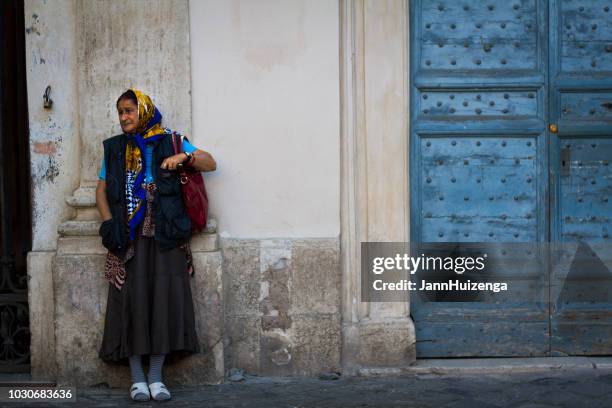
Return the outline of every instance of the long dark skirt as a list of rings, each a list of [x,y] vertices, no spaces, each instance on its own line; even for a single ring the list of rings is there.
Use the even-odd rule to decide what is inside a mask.
[[[120,291],[109,283],[109,288],[103,339],[98,356],[105,361],[126,364],[130,355],[167,354],[166,362],[170,364],[180,358],[200,351],[195,328],[195,316],[186,261],[186,253],[179,248],[161,252],[154,238],[150,237],[138,236],[135,241],[134,255],[126,264],[126,281]]]

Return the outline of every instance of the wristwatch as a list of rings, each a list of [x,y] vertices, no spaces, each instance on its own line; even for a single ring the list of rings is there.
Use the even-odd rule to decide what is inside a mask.
[[[187,157],[187,159],[183,161],[183,163],[187,163],[191,160],[192,156],[192,153],[187,152],[183,151],[183,152]]]

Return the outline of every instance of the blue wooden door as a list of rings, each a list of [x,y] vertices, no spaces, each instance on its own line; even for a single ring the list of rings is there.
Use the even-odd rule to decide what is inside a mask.
[[[501,356],[546,355],[550,347],[548,277],[536,268],[511,268],[512,258],[534,256],[523,243],[546,242],[549,238],[549,179],[547,98],[548,74],[548,40],[547,3],[543,0],[438,1],[420,0],[411,3],[411,129],[410,146],[411,196],[411,240],[419,242],[446,242],[513,243],[512,250],[526,253],[507,253],[508,264],[491,272],[489,279],[506,282],[513,288],[512,296],[497,294],[464,301],[426,298],[423,292],[413,292],[411,312],[416,324],[417,357]]]
[[[557,133],[550,134],[551,190],[551,241],[562,243],[567,262],[551,271],[551,355],[597,355],[612,354],[612,276],[609,269],[611,264],[612,206],[612,134],[612,2],[602,0],[579,1],[555,0],[550,3],[550,121],[557,125]]]
[[[458,242],[503,243],[509,259],[488,277],[505,281],[513,288],[510,296],[496,295],[469,301],[433,299],[413,291],[411,312],[416,325],[417,356],[421,357],[573,355],[612,354],[612,278],[608,269],[612,255],[609,246],[612,233],[612,82],[612,12],[607,1],[532,0],[484,1],[419,0],[411,2],[411,128],[410,135],[411,237],[412,242]],[[566,267],[528,263],[531,267],[512,268],[512,259],[543,258],[537,251],[546,244],[565,244]]]

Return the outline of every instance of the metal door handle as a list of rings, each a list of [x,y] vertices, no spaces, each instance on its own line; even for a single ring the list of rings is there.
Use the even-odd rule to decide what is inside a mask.
[[[549,124],[549,131],[554,134],[556,134],[558,132],[558,128],[556,124]]]

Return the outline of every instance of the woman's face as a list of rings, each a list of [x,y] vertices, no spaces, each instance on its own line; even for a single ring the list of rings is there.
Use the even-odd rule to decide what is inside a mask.
[[[138,107],[132,100],[128,99],[123,99],[118,102],[118,107],[117,105],[119,119],[121,127],[124,133],[133,133],[136,131],[138,124]]]

